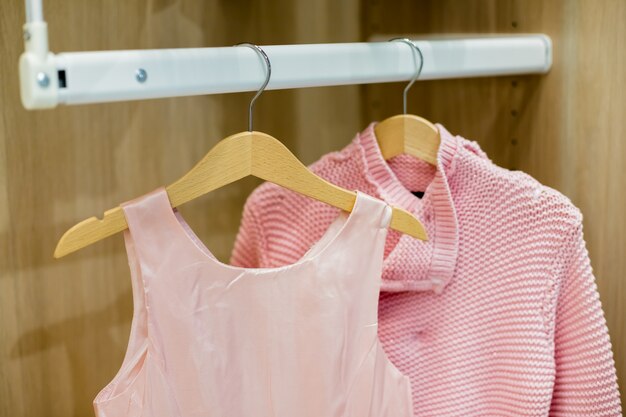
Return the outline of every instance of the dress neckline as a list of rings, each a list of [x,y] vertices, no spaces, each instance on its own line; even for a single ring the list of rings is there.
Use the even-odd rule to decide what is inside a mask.
[[[323,257],[347,235],[354,229],[354,225],[359,217],[367,216],[375,213],[366,213],[364,200],[368,198],[374,199],[359,191],[356,192],[356,198],[354,206],[350,213],[341,212],[337,218],[326,230],[320,239],[314,243],[308,251],[297,261],[293,263],[276,267],[267,267],[249,268],[230,265],[219,260],[197,235],[185,220],[180,211],[171,208],[166,190],[162,187],[156,191],[160,199],[167,204],[167,216],[168,222],[177,235],[190,244],[206,260],[218,268],[244,274],[248,273],[257,275],[262,274],[271,274],[296,269],[313,261]],[[372,221],[367,223],[376,224]],[[388,222],[384,227],[388,227]]]

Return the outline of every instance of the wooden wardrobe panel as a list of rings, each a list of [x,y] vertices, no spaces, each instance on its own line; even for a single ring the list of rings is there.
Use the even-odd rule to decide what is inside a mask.
[[[0,183],[0,416],[93,416],[92,399],[119,369],[127,343],[132,310],[131,286],[121,234],[57,261],[51,257],[57,240],[68,227],[113,205],[144,194],[181,176],[221,138],[247,128],[247,107],[252,93],[66,107],[45,111],[26,112],[19,101],[17,62],[23,48],[21,27],[24,20],[23,1],[1,1],[0,6]],[[222,46],[246,41],[261,44],[343,42],[359,39],[358,1],[335,2],[330,0],[314,2],[279,0],[270,4],[258,0],[211,2],[192,0],[90,1],[44,0],[45,15],[49,25],[51,49],[56,52],[88,50]],[[362,125],[357,87],[266,92],[256,103],[254,127],[279,137],[304,161],[311,162],[327,151],[343,146]],[[258,181],[246,179],[181,208],[187,220],[216,255],[223,260],[228,260],[245,200]]]
[[[624,178],[619,168],[626,153],[622,139],[625,133],[625,59],[619,42],[625,40],[626,3],[620,0],[536,0],[396,1],[392,8],[379,0],[306,2],[302,0],[204,2],[195,0],[88,1],[44,0],[52,51],[219,46],[247,41],[261,44],[365,41],[371,33],[544,32],[553,37],[555,65],[549,75],[421,82],[412,87],[409,110],[444,124],[453,132],[478,141],[497,164],[525,171],[569,196],[585,215],[585,233],[610,330],[620,379],[625,377],[624,289],[626,226],[621,214],[626,207]],[[251,93],[70,107],[28,113],[20,106],[16,65],[22,47],[23,2],[0,2],[0,113],[0,406],[0,416],[92,416],[91,400],[119,368],[127,341],[132,308],[128,269],[121,236],[117,236],[56,262],[51,257],[57,239],[70,225],[125,200],[138,196],[181,175],[221,138],[246,127],[246,109]],[[342,148],[367,122],[401,112],[402,84],[265,92],[255,107],[255,127],[281,139],[306,163],[329,151]],[[249,179],[223,189],[183,208],[183,213],[199,235],[222,260],[228,259],[245,199],[257,182]]]
[[[464,1],[444,0],[414,1],[402,0],[390,8],[375,0],[362,2],[364,37],[377,33],[407,34],[468,33],[545,33],[551,36],[554,46],[554,64],[548,75],[419,82],[410,90],[409,111],[444,124],[451,132],[478,141],[495,163],[508,168],[522,170],[569,197],[584,215],[584,232],[610,333],[623,399],[626,394],[626,319],[626,283],[626,221],[622,213],[626,210],[626,178],[623,174],[623,162],[626,158],[626,55],[623,50],[626,37],[626,2],[619,0],[586,1],[582,0],[468,0]],[[364,86],[366,119],[381,119],[401,111],[401,85]]]

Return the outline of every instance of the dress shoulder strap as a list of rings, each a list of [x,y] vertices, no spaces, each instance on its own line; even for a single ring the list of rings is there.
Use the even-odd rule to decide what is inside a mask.
[[[121,204],[128,226],[127,233],[132,241],[137,255],[144,261],[148,261],[152,258],[158,259],[164,248],[173,241],[173,235],[171,223],[174,218],[168,196],[165,188],[161,187],[149,193],[125,203]]]
[[[355,223],[361,223],[364,227],[366,224],[387,230],[390,224],[392,215],[392,208],[385,202],[381,200],[364,193],[357,191],[357,199],[354,206],[352,215],[355,217]]]

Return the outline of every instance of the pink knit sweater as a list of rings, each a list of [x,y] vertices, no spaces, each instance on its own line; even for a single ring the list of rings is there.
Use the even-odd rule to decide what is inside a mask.
[[[582,215],[562,194],[542,185],[524,173],[505,170],[493,164],[475,143],[450,134],[439,124],[442,139],[437,168],[404,154],[385,163],[377,146],[372,124],[341,151],[326,155],[310,167],[314,172],[345,188],[359,190],[415,213],[425,225],[431,239],[425,243],[391,231],[387,237],[379,312],[379,335],[390,360],[411,379],[415,416],[615,416],[622,414],[610,341],[582,233]],[[234,265],[249,267],[272,267],[296,262],[323,233],[338,214],[335,209],[266,182],[248,198],[232,258]],[[410,191],[425,191],[421,199]]]

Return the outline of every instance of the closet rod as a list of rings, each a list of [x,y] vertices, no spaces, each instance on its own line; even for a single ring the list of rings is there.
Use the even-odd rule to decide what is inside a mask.
[[[20,59],[20,74],[22,102],[27,109],[53,108],[60,104],[70,105],[184,96],[255,91],[264,80],[264,65],[256,53],[249,48],[233,47],[82,52],[72,52],[53,54],[48,52],[46,23],[42,20],[25,23],[25,52]],[[415,61],[409,46],[400,42],[353,43],[263,46],[271,61],[273,74],[267,89],[280,89],[405,81],[409,80],[415,72]],[[540,73],[546,73],[551,65],[552,48],[550,38],[541,34],[510,36],[474,36],[434,39],[424,39],[415,41],[424,55],[424,65],[420,79],[436,79]],[[41,0],[26,0],[28,9],[41,11]]]

